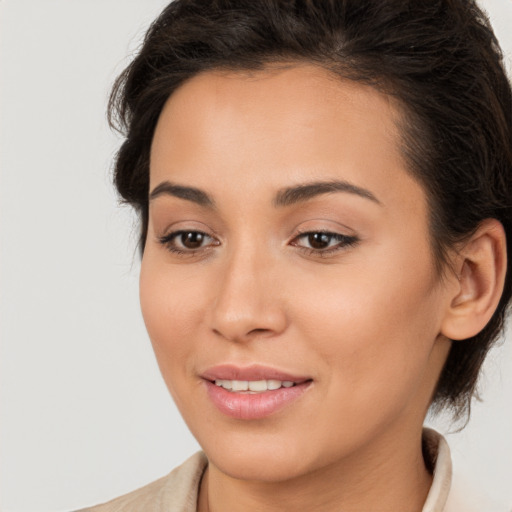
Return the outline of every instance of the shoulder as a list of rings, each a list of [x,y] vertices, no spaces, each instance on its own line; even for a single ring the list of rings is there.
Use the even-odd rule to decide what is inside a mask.
[[[141,488],[103,504],[81,510],[76,512],[137,512],[143,510],[147,512],[195,512],[196,507],[199,484],[207,464],[206,456],[201,451],[191,457],[181,465],[165,476]]]

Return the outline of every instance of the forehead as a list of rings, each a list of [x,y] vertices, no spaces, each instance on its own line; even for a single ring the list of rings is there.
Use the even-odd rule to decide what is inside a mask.
[[[159,135],[163,130],[167,136],[166,147],[176,136],[180,139],[218,134],[227,144],[226,136],[231,132],[247,142],[252,141],[262,144],[276,138],[282,141],[293,140],[309,131],[312,145],[323,138],[326,144],[337,138],[338,143],[343,139],[349,144],[363,142],[360,135],[365,134],[366,150],[370,149],[367,143],[372,138],[376,144],[382,141],[395,148],[399,137],[396,122],[399,118],[399,110],[389,96],[380,93],[371,87],[339,78],[319,66],[305,65],[274,66],[260,71],[250,72],[211,71],[202,73],[187,81],[173,93],[167,102],[160,117],[152,149],[158,148]],[[333,137],[328,137],[325,130],[320,129],[322,124],[329,128]],[[265,132],[268,137],[256,139],[259,133]]]
[[[319,67],[311,65],[282,66],[253,72],[209,71],[193,77],[172,94],[162,112],[155,132],[151,154],[151,188],[167,178],[214,191],[223,184],[234,186],[242,179],[252,186],[265,185],[269,190],[286,186],[291,182],[312,179],[343,179],[383,194],[384,202],[411,196],[408,187],[416,187],[416,193],[422,196],[422,190],[408,173],[400,148],[400,134],[397,126],[402,112],[391,98],[371,87],[340,78]]]

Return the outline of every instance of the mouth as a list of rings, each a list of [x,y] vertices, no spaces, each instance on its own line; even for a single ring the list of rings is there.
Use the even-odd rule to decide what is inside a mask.
[[[254,366],[243,368],[230,365],[212,367],[201,375],[206,387],[207,395],[213,404],[223,414],[236,419],[251,420],[261,419],[269,416],[296,402],[311,386],[313,382],[313,378],[295,376],[288,373],[261,366]]]
[[[234,393],[244,393],[253,394],[264,393],[268,391],[274,391],[283,388],[290,388],[300,384],[303,382],[296,382],[288,380],[283,381],[275,379],[261,380],[236,380],[216,379],[213,383],[217,386]]]

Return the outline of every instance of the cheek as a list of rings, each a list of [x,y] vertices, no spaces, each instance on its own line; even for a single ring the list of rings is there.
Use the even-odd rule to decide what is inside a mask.
[[[349,393],[354,404],[363,403],[378,398],[382,400],[394,400],[399,395],[408,394],[421,383],[439,327],[439,304],[433,288],[433,276],[429,259],[418,257],[414,264],[394,253],[393,264],[383,266],[379,262],[382,258],[333,270],[323,278],[318,273],[302,280],[300,287],[303,293],[296,293],[294,318],[300,322],[299,331],[304,334],[324,365],[321,372],[327,375],[337,392],[342,396]]]
[[[159,261],[149,253],[144,255],[140,277],[140,298],[142,313],[149,336],[163,376],[172,394],[175,383],[172,382],[174,376],[180,376],[189,372],[191,362],[190,355],[194,353],[195,348],[194,341],[196,337],[195,333],[200,325],[204,316],[199,300],[202,295],[198,282],[184,272],[177,272]]]

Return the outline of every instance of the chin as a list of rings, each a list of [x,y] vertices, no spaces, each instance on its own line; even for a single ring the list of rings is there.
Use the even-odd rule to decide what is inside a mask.
[[[307,470],[303,467],[304,461],[297,450],[294,454],[280,454],[251,451],[244,451],[216,453],[216,451],[207,454],[210,463],[223,473],[235,479],[250,481],[256,481],[268,483],[278,483],[293,479],[303,475]]]
[[[250,481],[257,481],[269,483],[277,483],[297,478],[320,468],[325,462],[325,458],[314,453],[308,453],[308,447],[315,443],[289,432],[277,431],[261,431],[244,432],[242,427],[238,431],[229,433],[224,431],[224,436],[222,440],[220,434],[210,438],[206,436],[196,436],[211,464],[223,473],[233,478]]]

